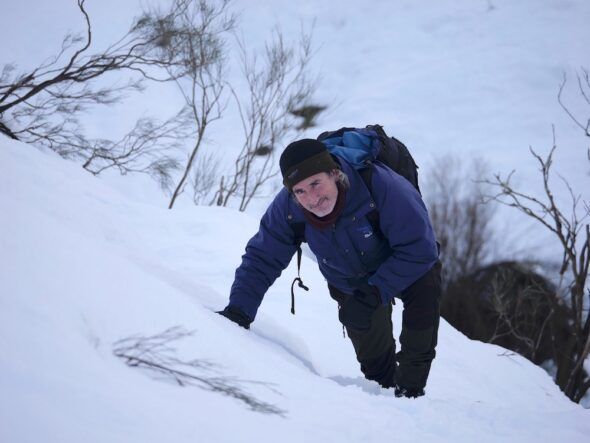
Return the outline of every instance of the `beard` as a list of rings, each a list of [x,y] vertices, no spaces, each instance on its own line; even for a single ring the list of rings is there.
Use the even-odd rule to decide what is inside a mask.
[[[323,217],[331,213],[334,207],[334,202],[330,201],[329,197],[323,197],[314,205],[310,205],[307,209],[315,215],[319,217]]]

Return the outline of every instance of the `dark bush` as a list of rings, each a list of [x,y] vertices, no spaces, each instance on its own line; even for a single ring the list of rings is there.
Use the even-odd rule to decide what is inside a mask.
[[[553,284],[532,269],[532,265],[511,261],[492,264],[481,268],[450,283],[442,298],[441,314],[451,325],[472,339],[488,343],[493,343],[518,353],[536,364],[551,368],[557,369],[555,376],[559,379],[560,369],[568,367],[573,363],[573,344],[574,336],[570,321],[571,311],[558,294]],[[584,373],[584,380],[589,376]]]

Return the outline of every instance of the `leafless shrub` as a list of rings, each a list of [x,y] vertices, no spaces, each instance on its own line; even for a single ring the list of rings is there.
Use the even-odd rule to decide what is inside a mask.
[[[190,153],[183,168],[183,172],[173,192],[169,205],[171,210],[179,195],[184,191],[198,152],[205,140],[205,133],[211,123],[221,118],[224,107],[223,96],[226,83],[225,76],[226,56],[225,37],[235,26],[235,16],[227,11],[229,0],[223,0],[215,4],[206,0],[174,0],[172,8],[176,13],[161,20],[161,24],[167,36],[166,46],[162,48],[166,59],[181,60],[181,66],[174,65],[169,68],[170,75],[176,79],[176,84],[183,97],[192,117],[192,124],[195,129],[195,136]],[[158,16],[158,12],[152,15]]]
[[[541,363],[537,358],[542,345],[546,345],[547,340],[543,341],[546,335],[553,342],[558,341],[548,328],[560,302],[558,295],[548,282],[532,272],[523,264],[514,263],[510,266],[498,266],[496,271],[493,275],[485,295],[491,303],[496,318],[495,327],[487,342],[503,345],[503,338],[508,338],[516,340],[517,344],[505,347],[512,349],[534,362]],[[558,361],[558,355],[552,354],[552,360]],[[545,353],[543,360],[547,358]]]
[[[142,141],[140,135],[149,124],[156,124],[147,119],[141,119],[125,138],[117,142],[105,140],[88,140],[80,124],[80,115],[94,105],[111,105],[121,101],[127,92],[143,90],[145,80],[160,81],[174,80],[173,71],[182,76],[182,70],[176,69],[182,61],[172,56],[166,58],[162,48],[165,39],[160,29],[144,15],[133,22],[126,34],[103,51],[90,53],[93,35],[90,18],[85,8],[85,0],[78,0],[77,4],[86,24],[85,36],[69,34],[64,37],[59,53],[27,73],[17,73],[15,65],[9,64],[4,66],[0,75],[0,132],[10,137],[53,150],[64,157],[81,159],[89,170],[98,173],[105,168],[116,167],[123,173],[141,169],[145,172],[155,170],[149,163],[153,163],[153,158],[140,167],[137,161],[145,151],[147,157],[154,153],[153,145],[154,135]],[[97,81],[112,73],[127,74],[129,79],[107,86],[101,86]],[[160,145],[161,152],[167,147],[164,140]]]
[[[441,313],[447,321],[470,338],[489,343],[493,343],[516,352],[537,364],[545,364],[550,361],[557,367],[561,366],[572,360],[570,349],[573,329],[569,324],[570,312],[554,284],[541,274],[548,274],[542,264],[529,262],[504,261],[487,265],[450,283],[441,304]]]
[[[248,86],[246,94],[242,94],[231,86],[231,91],[239,111],[244,137],[244,142],[241,150],[235,161],[234,169],[231,175],[221,177],[219,189],[210,203],[225,206],[233,199],[237,199],[239,211],[243,211],[266,183],[278,174],[275,168],[275,149],[288,134],[301,128],[296,128],[296,116],[291,113],[294,109],[309,104],[315,88],[315,81],[310,78],[309,66],[312,55],[311,35],[302,32],[298,47],[290,46],[285,42],[282,32],[276,29],[271,40],[266,46],[262,64],[257,55],[249,52],[243,38],[238,39],[243,74]]]
[[[244,403],[253,411],[268,414],[275,414],[281,416],[285,416],[286,411],[266,402],[257,399],[245,391],[242,387],[245,383],[262,385],[270,388],[270,384],[266,383],[241,380],[235,377],[218,375],[221,369],[216,365],[208,361],[198,359],[186,360],[177,357],[173,343],[194,334],[179,326],[173,327],[153,336],[134,336],[122,339],[114,343],[114,355],[123,360],[128,366],[143,369],[161,379],[170,380],[181,386],[196,386],[203,389],[231,397]]]
[[[480,182],[486,173],[486,163],[480,159],[463,160],[456,156],[449,154],[434,159],[423,182],[424,194],[427,200],[429,212],[438,241],[441,245],[441,260],[444,265],[446,284],[472,272],[479,268],[487,261],[491,259],[494,244],[496,241],[492,227],[494,208],[483,203],[484,185]]]
[[[581,206],[581,196],[577,195],[566,179],[561,177],[563,183],[569,193],[571,200],[569,210],[558,204],[554,195],[553,184],[550,179],[556,145],[554,131],[553,146],[545,159],[531,148],[531,153],[537,162],[541,173],[544,195],[539,197],[524,192],[515,188],[511,181],[514,171],[505,178],[498,174],[486,182],[498,191],[494,194],[487,195],[489,200],[514,208],[534,220],[552,234],[559,244],[561,286],[566,294],[571,314],[568,321],[572,326],[573,331],[570,349],[572,357],[557,368],[556,382],[568,397],[578,403],[590,387],[590,382],[583,369],[583,365],[590,352],[590,319],[587,308],[590,297],[590,291],[586,287],[590,262],[590,226],[587,221],[590,214],[590,209],[586,201]]]

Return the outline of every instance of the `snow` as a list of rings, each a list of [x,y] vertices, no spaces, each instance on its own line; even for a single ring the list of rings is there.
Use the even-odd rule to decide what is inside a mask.
[[[590,431],[590,412],[566,399],[543,369],[498,347],[468,340],[443,321],[426,397],[416,400],[400,399],[362,378],[348,339],[343,339],[336,311],[314,262],[304,258],[301,275],[312,291],[297,293],[297,316],[290,315],[290,284],[296,273],[293,262],[267,294],[251,331],[244,331],[213,312],[223,308],[246,241],[257,229],[259,216],[269,199],[256,200],[246,215],[227,208],[194,207],[188,198],[180,199],[172,212],[166,209],[166,199],[146,177],[91,176],[75,164],[0,137],[0,425],[0,442],[265,441],[512,441],[587,441]],[[588,201],[588,163],[583,159],[589,142],[558,105],[556,95],[564,74],[569,78],[564,98],[578,116],[589,115],[575,88],[575,70],[588,64],[590,5],[586,0],[482,0],[374,1],[369,5],[351,1],[235,0],[247,40],[259,45],[277,21],[289,36],[315,21],[314,36],[317,52],[313,67],[323,75],[317,101],[331,106],[308,137],[326,129],[380,123],[409,146],[421,167],[442,152],[484,156],[495,171],[508,172],[516,167],[520,186],[533,193],[541,189],[529,145],[546,154],[550,148],[554,123],[558,146],[554,165]],[[193,386],[183,388],[126,365],[112,353],[117,341],[136,334],[152,336],[177,325],[194,334],[176,343],[179,357],[211,362],[213,376],[229,377],[249,394],[284,411],[283,416],[252,411],[241,401]],[[72,1],[43,2],[27,0],[3,8],[0,59],[31,68],[54,53],[66,31],[82,29],[82,20]],[[163,118],[175,110],[179,98],[167,89],[155,101],[149,90],[123,104],[88,116],[84,125],[97,136],[122,133],[138,116],[161,111]],[[140,2],[89,2],[97,48],[121,34]],[[555,254],[553,242],[541,249],[531,224],[507,215],[501,221],[511,227],[506,249],[529,247],[535,256]],[[228,157],[241,140],[231,116],[211,129],[211,146],[223,147]],[[394,331],[399,334],[400,306],[394,311]]]
[[[335,307],[313,262],[304,258],[302,273],[311,293],[298,293],[296,317],[289,314],[289,288],[296,271],[292,265],[269,291],[251,331],[243,330],[212,311],[223,308],[245,243],[257,227],[257,219],[230,209],[195,207],[175,211],[134,201],[72,163],[14,141],[2,140],[0,148],[0,224],[2,228],[0,239],[0,375],[0,442],[141,441],[380,441],[393,435],[397,441],[549,441],[564,438],[568,441],[584,441],[590,432],[590,412],[566,399],[543,369],[498,347],[471,341],[442,321],[438,349],[425,397],[417,400],[395,399],[393,393],[361,378],[351,345],[343,338]],[[182,387],[127,366],[112,353],[116,341],[137,334],[149,337],[177,325],[194,334],[174,344],[181,359],[200,359],[213,365],[214,374],[235,380],[245,392],[285,412],[281,415],[252,411],[241,401],[193,386]],[[400,307],[395,308],[395,334],[399,334]]]

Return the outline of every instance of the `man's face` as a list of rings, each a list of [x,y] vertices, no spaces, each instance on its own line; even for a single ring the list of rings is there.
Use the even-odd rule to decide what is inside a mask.
[[[323,172],[309,177],[297,183],[291,190],[299,203],[306,209],[319,217],[323,217],[331,213],[335,206],[338,194],[337,181],[337,175]]]

